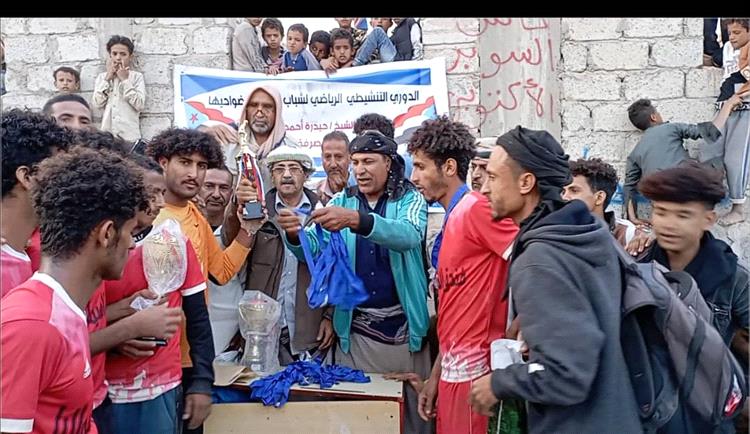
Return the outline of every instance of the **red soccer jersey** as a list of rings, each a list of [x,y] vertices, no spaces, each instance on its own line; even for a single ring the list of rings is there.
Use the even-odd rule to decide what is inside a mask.
[[[155,398],[180,384],[182,372],[180,346],[181,328],[168,342],[165,347],[157,347],[154,354],[147,358],[132,359],[125,356],[109,354],[106,361],[106,377],[109,384],[109,397],[115,403],[141,402]],[[108,303],[116,302],[142,289],[149,288],[143,267],[143,248],[139,245],[132,253],[126,264],[121,281],[106,281],[106,298]],[[187,271],[184,283],[180,288],[167,294],[169,307],[182,307],[182,297],[192,295],[205,290],[206,283],[200,264],[191,243],[187,239]]]
[[[88,334],[85,315],[59,283],[48,274],[36,273],[32,278],[11,292],[3,299],[1,311],[2,375],[1,380],[2,406],[0,410],[0,432],[63,433],[96,433],[96,428],[91,419],[93,392],[91,373]]]
[[[442,380],[449,382],[465,382],[478,377],[490,371],[490,345],[493,340],[503,337],[506,329],[507,315],[507,302],[503,300],[511,249],[519,228],[509,219],[496,221],[492,219],[490,205],[487,199],[479,193],[473,192],[464,196],[452,212],[444,229],[442,246],[439,255],[437,274],[439,285],[438,335],[442,360]]]
[[[95,291],[86,307],[87,325],[89,334],[103,329],[107,327],[106,312],[105,286],[103,282]],[[107,394],[107,386],[105,380],[105,369],[106,351],[92,356],[92,376],[94,388],[94,408],[98,407],[104,400]]]
[[[29,279],[32,275],[31,261],[28,255],[24,252],[19,252],[15,250],[8,244],[3,244],[0,248],[0,273],[1,277],[0,298],[5,296],[9,291]]]

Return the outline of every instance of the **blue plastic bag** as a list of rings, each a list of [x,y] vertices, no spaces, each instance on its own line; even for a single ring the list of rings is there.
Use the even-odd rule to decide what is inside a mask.
[[[350,267],[348,254],[345,242],[340,232],[330,232],[329,242],[325,242],[323,229],[316,223],[315,228],[320,247],[318,256],[314,259],[307,236],[304,230],[300,231],[299,236],[301,244],[311,276],[311,283],[307,290],[308,304],[313,309],[325,306],[329,304],[344,309],[350,310],[367,300],[369,295],[362,281]]]

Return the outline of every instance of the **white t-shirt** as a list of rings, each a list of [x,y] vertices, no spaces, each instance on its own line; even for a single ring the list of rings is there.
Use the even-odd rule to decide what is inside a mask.
[[[723,79],[727,79],[731,75],[739,70],[739,58],[740,50],[735,50],[732,45],[729,41],[724,43],[723,50],[723,66],[724,72]]]
[[[208,307],[213,336],[215,353],[219,354],[225,351],[234,336],[239,329],[238,305],[243,293],[243,284],[246,278],[246,265],[243,266],[240,271],[234,276],[224,285],[218,285],[210,281],[208,282],[209,294],[210,294]],[[224,247],[221,237],[221,227],[218,227],[213,234],[223,249]]]

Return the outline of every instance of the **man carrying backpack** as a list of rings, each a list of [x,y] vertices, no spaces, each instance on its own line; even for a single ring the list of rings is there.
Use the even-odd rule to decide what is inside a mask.
[[[694,162],[686,162],[677,167],[657,172],[646,177],[639,183],[638,190],[653,203],[652,223],[657,242],[639,258],[639,262],[654,261],[673,271],[684,271],[693,277],[704,299],[712,310],[713,324],[727,346],[737,331],[748,331],[748,270],[739,263],[737,256],[726,243],[715,238],[709,231],[718,218],[714,206],[723,199],[726,193],[721,173]],[[748,354],[747,333],[738,333],[739,349],[740,354]],[[730,420],[721,425],[721,433],[733,433],[734,429]]]
[[[519,126],[499,138],[487,165],[488,178],[481,191],[489,197],[495,219],[510,217],[521,227],[511,261],[509,282],[512,304],[519,318],[521,331],[529,349],[528,364],[512,364],[475,380],[471,392],[472,407],[478,412],[488,414],[491,407],[501,399],[522,399],[528,402],[528,427],[530,433],[638,433],[642,431],[635,399],[620,341],[620,312],[622,288],[617,282],[622,274],[609,230],[592,216],[585,204],[579,201],[562,202],[561,189],[572,182],[568,159],[561,146],[548,132],[531,130]]]

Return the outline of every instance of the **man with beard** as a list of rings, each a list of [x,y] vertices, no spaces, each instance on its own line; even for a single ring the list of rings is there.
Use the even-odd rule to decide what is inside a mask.
[[[334,131],[324,136],[321,147],[323,166],[326,174],[326,178],[320,182],[316,188],[316,192],[322,204],[326,205],[331,198],[337,193],[343,190],[348,185],[350,160],[348,149],[349,140],[346,134],[340,131]]]
[[[179,223],[183,231],[194,247],[206,278],[210,275],[220,284],[226,284],[240,269],[243,265],[251,244],[253,234],[241,227],[235,239],[226,249],[222,250],[213,233],[211,227],[192,200],[199,192],[208,169],[220,167],[222,163],[222,154],[220,146],[211,135],[200,131],[187,129],[169,129],[154,137],[147,147],[147,155],[157,161],[164,170],[167,187],[165,198],[166,205],[153,224],[157,225],[167,219],[173,219]],[[184,418],[189,418],[188,431],[202,430],[202,424],[211,409],[210,382],[207,388],[191,394],[187,392]],[[190,392],[194,370],[190,367],[200,362],[201,372],[204,368],[211,370],[211,361],[214,354],[213,343],[194,352],[202,355],[201,361],[192,360],[188,354],[189,348],[183,328],[182,335],[183,389]]]
[[[467,126],[443,116],[435,120],[425,121],[411,136],[408,149],[413,158],[414,166],[411,179],[429,202],[439,202],[446,211],[443,229],[437,237],[432,255],[433,265],[437,270],[437,285],[439,294],[437,331],[440,351],[429,380],[420,394],[419,413],[426,421],[435,416],[434,405],[437,396],[437,431],[443,433],[487,432],[487,416],[471,412],[471,408],[466,404],[473,380],[490,371],[490,343],[505,336],[508,310],[507,299],[503,298],[511,246],[519,228],[509,219],[493,220],[488,200],[478,192],[470,192],[466,184],[469,163],[475,153],[475,140]]]
[[[247,119],[246,131],[251,151],[255,153],[266,190],[270,189],[272,184],[270,174],[265,163],[265,159],[272,150],[282,145],[295,147],[299,146],[286,135],[285,126],[282,116],[282,100],[279,92],[275,87],[265,84],[259,84],[251,89],[245,103],[237,125],[233,124],[228,125],[219,121],[206,121],[199,128],[215,137],[222,146],[227,167],[234,176],[238,175],[237,171],[236,158],[240,150],[238,130]]]
[[[427,281],[424,269],[424,253],[422,241],[426,232],[427,207],[424,199],[411,182],[404,178],[404,160],[397,153],[397,146],[394,140],[377,131],[367,131],[352,140],[349,148],[357,184],[336,195],[326,207],[312,212],[311,220],[327,231],[340,231],[348,251],[351,267],[362,280],[369,295],[367,300],[352,310],[334,308],[333,324],[340,343],[333,354],[337,363],[375,373],[414,372],[424,378],[430,370],[429,347],[424,340],[429,324],[427,305]],[[289,209],[279,210],[278,222],[286,233],[288,244],[299,260],[305,260],[299,239],[300,218]],[[406,387],[406,432],[430,432],[431,424],[421,420],[416,411],[416,391]],[[317,238],[315,227],[305,229],[313,255],[318,254],[322,241]]]
[[[266,192],[272,187],[272,179],[265,160],[270,152],[282,145],[293,147],[299,146],[286,135],[285,125],[282,116],[282,100],[279,92],[275,87],[264,84],[260,84],[251,89],[239,120],[239,125],[227,125],[218,121],[207,121],[198,129],[204,131],[215,137],[224,149],[224,155],[226,166],[234,176],[238,177],[236,158],[240,151],[239,136],[237,130],[247,120],[246,131],[251,151],[255,154],[260,172]],[[226,211],[222,231],[237,233],[240,227],[240,222],[237,216],[237,203],[256,200],[257,194],[255,186],[248,180],[243,177],[237,184],[235,195],[236,199],[231,202]],[[223,241],[228,245],[231,239],[224,234]]]
[[[332,307],[312,309],[308,305],[307,291],[311,278],[309,269],[303,261],[298,261],[295,255],[284,243],[284,231],[276,221],[276,217],[284,210],[301,209],[309,212],[319,207],[319,201],[314,192],[304,187],[305,181],[314,171],[312,158],[296,148],[281,146],[270,153],[267,160],[273,179],[273,186],[266,197],[269,219],[258,233],[249,256],[245,289],[258,289],[281,303],[282,311],[279,323],[282,328],[280,339],[279,358],[281,364],[286,365],[301,358],[308,359],[316,353],[324,352],[333,344]],[[276,264],[272,268],[267,264]]]
[[[515,363],[474,380],[471,393],[471,403],[476,412],[491,415],[490,408],[500,400],[509,398],[527,401],[529,433],[596,433],[616,431],[626,433],[642,432],[636,403],[620,341],[621,301],[622,285],[612,283],[621,281],[620,267],[609,230],[592,215],[584,203],[577,201],[564,202],[561,196],[562,188],[572,181],[567,156],[558,142],[546,131],[530,130],[519,126],[499,137],[487,167],[488,177],[481,192],[489,197],[494,219],[510,218],[520,226],[520,232],[514,245],[508,282],[513,308],[519,319],[520,329],[529,351],[528,363]]]

